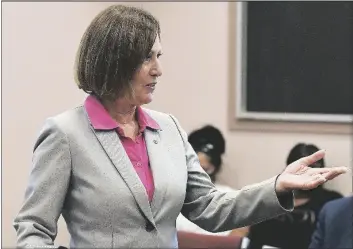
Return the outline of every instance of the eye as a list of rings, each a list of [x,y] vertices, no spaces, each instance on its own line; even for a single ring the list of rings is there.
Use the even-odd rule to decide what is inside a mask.
[[[148,55],[145,59],[145,61],[148,61],[152,59],[152,53],[148,54]]]
[[[149,53],[147,57],[146,56],[145,61],[149,61],[152,60],[152,59],[154,55],[154,53]],[[163,53],[158,53],[156,56],[156,58],[159,58],[162,54]]]

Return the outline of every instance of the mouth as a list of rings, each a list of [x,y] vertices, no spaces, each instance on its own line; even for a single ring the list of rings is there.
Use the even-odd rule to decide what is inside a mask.
[[[151,83],[144,86],[152,90],[154,90],[157,83],[155,82],[156,83]]]

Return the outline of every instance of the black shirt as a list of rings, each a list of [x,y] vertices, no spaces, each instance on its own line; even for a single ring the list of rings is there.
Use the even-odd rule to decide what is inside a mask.
[[[255,249],[260,249],[264,245],[278,247],[282,249],[299,248],[308,248],[312,234],[316,226],[316,221],[319,213],[324,204],[328,201],[342,197],[342,195],[334,191],[323,189],[317,189],[312,195],[309,201],[302,205],[295,207],[294,211],[292,212],[255,225],[250,228],[249,235],[250,243],[248,248]]]

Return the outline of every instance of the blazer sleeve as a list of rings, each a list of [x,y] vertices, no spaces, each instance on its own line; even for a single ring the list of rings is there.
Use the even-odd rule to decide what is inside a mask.
[[[309,248],[314,249],[318,249],[323,248],[323,244],[325,235],[325,224],[327,208],[327,205],[324,205],[319,214],[319,216],[316,224],[316,228],[313,233],[311,238],[311,242],[310,243]]]
[[[17,247],[21,248],[26,247],[54,247],[54,243],[57,233],[57,222],[61,213],[65,198],[68,189],[71,172],[71,158],[68,140],[66,136],[58,127],[52,119],[48,119],[45,124],[35,144],[32,162],[33,167],[30,174],[29,181],[25,194],[24,202],[13,224],[17,234]]]
[[[183,207],[181,211],[184,216],[205,230],[212,232],[220,232],[250,225],[269,219],[293,210],[294,207],[293,192],[280,197],[276,195],[275,187],[275,183],[278,176],[259,183],[247,186],[237,191],[222,193],[215,188],[208,175],[204,171],[200,165],[197,155],[188,141],[186,132],[181,127],[179,123],[175,117],[171,116],[179,131],[183,140],[185,151],[185,155],[188,173],[186,195]]]

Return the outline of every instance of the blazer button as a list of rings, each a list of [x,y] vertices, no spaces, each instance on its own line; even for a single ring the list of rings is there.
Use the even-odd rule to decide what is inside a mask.
[[[158,142],[157,140],[153,140],[153,141],[156,145]]]
[[[145,228],[146,231],[149,232],[153,231],[155,228],[153,224],[149,222],[147,222]]]

